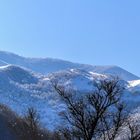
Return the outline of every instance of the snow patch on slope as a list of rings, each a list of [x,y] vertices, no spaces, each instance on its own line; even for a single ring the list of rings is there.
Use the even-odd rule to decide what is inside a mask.
[[[140,95],[140,80],[135,80],[131,81],[128,81],[129,85],[128,86],[129,89],[132,93]]]
[[[140,80],[132,80],[134,81],[129,81],[129,84],[131,87],[140,86]]]

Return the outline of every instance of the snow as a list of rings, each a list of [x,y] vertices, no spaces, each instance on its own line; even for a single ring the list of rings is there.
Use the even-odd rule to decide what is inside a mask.
[[[134,80],[132,81],[128,81],[131,87],[140,86],[140,80]]]
[[[140,80],[134,80],[132,81],[128,81],[129,84],[128,85],[129,90],[134,93],[136,94],[140,94]]]

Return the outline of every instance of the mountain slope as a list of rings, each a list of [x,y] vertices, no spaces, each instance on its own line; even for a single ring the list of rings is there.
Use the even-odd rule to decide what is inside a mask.
[[[81,91],[78,93],[84,93],[95,90],[94,83],[98,82],[98,80],[102,79],[109,78],[108,75],[104,75],[83,70],[75,69],[66,70],[47,75],[48,76],[39,75],[28,70],[17,66],[11,65],[6,66],[0,67],[0,103],[4,104],[10,107],[14,111],[18,113],[20,115],[24,114],[28,107],[34,107],[38,112],[39,113],[42,125],[49,128],[49,129],[53,129],[58,126],[61,122],[61,119],[60,119],[58,114],[64,109],[64,106],[60,99],[58,94],[55,91],[52,85],[52,81],[58,82],[59,86],[61,84],[67,88],[69,89],[71,88],[77,91]],[[133,100],[133,97],[135,100],[135,98],[132,94],[130,98],[130,96],[125,98],[126,100],[130,99],[129,101]],[[128,83],[124,81],[125,85],[126,84]],[[138,100],[134,103],[137,104]]]
[[[1,67],[3,65],[11,64],[21,66],[32,70],[33,71],[43,74],[48,74],[53,72],[62,71],[60,70],[75,69],[80,69],[90,71],[97,73],[104,74],[111,74],[119,77],[123,79],[124,80],[128,81],[132,80],[136,80],[140,79],[139,77],[119,67],[115,66],[95,66],[82,64],[76,63],[74,63],[67,61],[57,59],[47,58],[28,58],[22,57],[18,55],[11,53],[0,51],[0,63]]]
[[[94,66],[93,70],[95,73],[108,74],[114,75],[119,77],[125,80],[126,81],[132,80],[136,80],[140,79],[140,78],[129,72],[117,66]]]

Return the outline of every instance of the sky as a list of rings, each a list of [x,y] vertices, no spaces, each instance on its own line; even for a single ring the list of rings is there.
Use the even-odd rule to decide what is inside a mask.
[[[140,76],[140,59],[139,61],[140,53],[140,1],[138,0],[0,0],[0,50],[13,52],[20,55],[30,57],[49,57],[58,58],[71,61],[95,65],[117,65],[139,76]]]

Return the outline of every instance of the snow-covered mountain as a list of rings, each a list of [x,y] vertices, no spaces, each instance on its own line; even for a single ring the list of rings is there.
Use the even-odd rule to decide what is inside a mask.
[[[47,125],[51,126],[51,124],[56,118],[57,117],[56,108],[59,107],[58,101],[58,95],[53,92],[49,81],[43,76],[41,76],[30,71],[17,66],[9,65],[0,68],[0,103],[4,104],[8,106],[14,111],[21,115],[25,113],[25,112],[28,107],[32,107],[36,108],[40,115],[42,121],[45,127],[47,121]],[[53,114],[52,115],[52,116],[49,115]]]
[[[88,91],[93,89],[93,85],[92,81],[95,80],[95,81],[101,78],[106,78],[106,76],[81,70],[72,69],[54,73],[55,74],[50,74],[46,76],[38,74],[35,73],[27,69],[12,65],[8,65],[0,67],[0,103],[7,105],[19,114],[23,114],[28,107],[32,107],[36,108],[40,115],[41,119],[43,123],[44,124],[50,127],[56,122],[57,121],[55,121],[58,116],[57,114],[63,109],[63,105],[60,101],[60,99],[57,93],[55,92],[51,82],[54,81],[54,80],[68,88],[72,88],[76,90],[84,91]]]
[[[96,82],[101,79],[109,78],[109,76],[108,75],[95,73],[91,71],[88,71],[77,69],[64,70],[46,75],[41,75],[24,68],[17,66],[11,65],[8,65],[0,67],[0,103],[4,104],[10,107],[14,111],[21,115],[25,112],[28,107],[32,107],[36,108],[40,116],[43,126],[50,128],[48,129],[53,129],[60,124],[61,119],[60,119],[58,114],[64,109],[64,106],[60,99],[58,94],[55,91],[53,87],[51,82],[53,81],[57,81],[58,83],[63,85],[67,88],[71,88],[77,91],[85,92],[87,91],[94,90],[94,82]],[[129,100],[129,101],[133,100],[134,96],[129,94],[129,96],[125,98]],[[124,83],[129,85],[126,80]],[[137,104],[137,101],[134,103]],[[56,119],[58,120],[56,123]]]
[[[18,55],[12,53],[0,51],[0,66],[5,66],[3,65],[11,64],[21,66],[32,70],[33,71],[43,74],[48,74],[53,72],[62,71],[60,70],[76,69],[80,69],[88,71],[91,71],[95,73],[106,74],[111,74],[119,77],[127,81],[133,80],[137,80],[140,79],[139,77],[117,66],[95,66],[84,64],[74,63],[67,61],[57,59],[47,58],[28,58],[22,57]]]
[[[44,59],[40,58],[26,58],[10,53],[0,52],[0,103],[7,105],[14,111],[21,115],[23,114],[28,107],[32,107],[36,108],[39,114],[41,119],[41,123],[46,127],[52,129],[59,125],[61,120],[58,115],[64,108],[64,106],[60,99],[58,94],[55,91],[52,85],[52,81],[58,82],[67,88],[71,88],[82,93],[88,92],[95,89],[94,84],[100,80],[100,79],[104,79],[109,78],[113,75],[118,76],[122,78],[121,82],[125,84],[127,88],[124,98],[132,108],[132,103],[135,107],[139,106],[140,94],[140,82],[138,77],[120,68],[115,66],[95,66],[73,63],[56,59],[52,59],[48,58]]]
[[[71,88],[75,88],[75,90],[87,91],[93,89],[92,81],[96,79],[97,80],[100,78],[106,77],[105,75],[95,74],[97,73],[92,73],[80,70],[74,70],[74,69],[62,71],[63,72],[57,72],[53,74],[50,74],[47,76],[37,74],[31,71],[21,67],[12,65],[8,65],[0,67],[0,103],[4,104],[10,107],[14,111],[21,115],[25,112],[28,107],[32,107],[36,108],[40,116],[42,124],[46,127],[46,126],[51,129],[60,124],[59,121],[56,122],[56,119],[60,120],[58,115],[64,108],[63,106],[64,106],[60,100],[59,96],[55,91],[52,86],[52,85],[51,81],[56,80],[61,84],[65,84],[64,86]],[[53,126],[51,125],[54,124]]]

